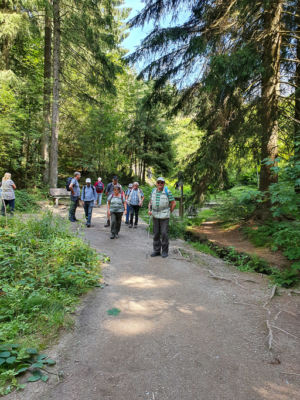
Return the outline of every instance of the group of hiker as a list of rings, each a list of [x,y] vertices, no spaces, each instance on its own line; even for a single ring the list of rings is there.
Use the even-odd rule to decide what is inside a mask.
[[[130,184],[125,192],[119,182],[117,176],[113,176],[112,181],[105,187],[100,176],[93,186],[90,178],[86,178],[85,184],[80,192],[79,181],[81,177],[80,172],[75,172],[74,177],[67,182],[68,189],[71,190],[69,215],[69,219],[72,223],[77,221],[75,214],[81,198],[83,204],[87,227],[91,226],[92,211],[95,204],[101,207],[103,191],[107,199],[107,220],[104,226],[111,228],[110,239],[118,239],[123,215],[126,215],[125,223],[130,228],[138,228],[139,210],[143,206],[144,198],[144,193],[139,187],[139,182],[134,182]],[[153,251],[151,257],[160,256],[164,258],[168,256],[169,243],[168,234],[170,214],[176,208],[176,203],[172,193],[165,185],[165,178],[159,177],[156,181],[156,186],[153,190],[150,197],[148,207],[148,214],[153,217]]]

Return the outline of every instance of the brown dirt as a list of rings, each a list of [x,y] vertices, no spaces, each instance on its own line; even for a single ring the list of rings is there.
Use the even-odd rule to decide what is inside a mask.
[[[300,356],[299,352],[300,330],[300,296],[292,295],[288,290],[280,290],[280,294],[267,303],[271,290],[266,278],[258,274],[243,273],[219,259],[192,250],[182,241],[171,241],[170,256],[166,259],[149,257],[152,242],[147,236],[145,223],[141,223],[137,229],[129,229],[123,225],[118,240],[109,240],[109,230],[103,227],[105,218],[105,207],[94,210],[92,229],[86,229],[76,224],[72,224],[98,252],[104,252],[112,258],[110,264],[103,267],[104,280],[110,285],[102,289],[93,289],[83,300],[77,312],[75,329],[61,336],[59,344],[45,352],[57,360],[56,371],[65,376],[58,381],[54,375],[47,384],[40,382],[29,384],[24,391],[7,396],[7,400],[300,400]],[[268,351],[266,319],[270,321],[273,327],[274,342],[272,351]],[[106,311],[117,306],[121,311],[118,316],[109,316]],[[212,279],[211,272],[228,280]],[[190,254],[190,259],[184,259],[181,254]],[[66,210],[60,209],[59,213],[66,214]]]
[[[270,265],[278,267],[285,267],[290,265],[290,261],[279,251],[273,252],[269,249],[264,247],[255,247],[250,241],[246,239],[244,234],[241,232],[240,225],[236,225],[227,229],[222,228],[218,222],[214,221],[207,221],[200,226],[191,228],[190,231],[196,235],[203,239],[206,238],[210,241],[222,247],[234,247],[237,252],[246,253],[250,255],[255,255],[267,261]]]

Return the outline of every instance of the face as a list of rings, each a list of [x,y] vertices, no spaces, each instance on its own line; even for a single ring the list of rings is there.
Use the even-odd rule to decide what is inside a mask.
[[[81,177],[81,176],[80,174],[75,177],[78,181]]]
[[[114,189],[114,194],[117,195],[119,194],[119,189],[115,188]]]
[[[89,182],[86,183],[88,187],[92,184]]]
[[[113,179],[113,183],[115,186],[118,182],[118,180],[117,179]]]
[[[156,182],[157,188],[158,190],[162,190],[164,186],[165,182],[159,180],[159,181]]]
[[[133,187],[134,190],[138,189],[138,185],[136,184],[134,184]]]

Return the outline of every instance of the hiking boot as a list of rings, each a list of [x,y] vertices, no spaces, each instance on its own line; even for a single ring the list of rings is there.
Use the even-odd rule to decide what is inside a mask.
[[[110,225],[110,220],[107,220],[107,223],[103,226],[105,227],[109,227]]]
[[[118,239],[119,237],[118,233],[117,235],[116,233],[115,238]]]
[[[132,228],[134,226],[131,224],[129,224],[129,228]]]
[[[86,224],[87,228],[90,228],[91,226],[91,224]]]
[[[110,239],[114,239],[115,237],[115,235],[113,234],[111,234]]]
[[[163,252],[162,254],[162,258],[164,258],[168,257],[168,253],[167,252]]]
[[[137,224],[136,225],[135,223],[134,228],[137,228]]]
[[[155,252],[155,251],[151,253],[151,257],[154,257],[162,255],[159,253],[161,252]]]

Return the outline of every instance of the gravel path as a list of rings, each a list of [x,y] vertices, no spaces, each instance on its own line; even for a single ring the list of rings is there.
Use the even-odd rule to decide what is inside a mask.
[[[300,339],[299,312],[299,296],[290,296],[286,290],[263,308],[271,292],[267,279],[257,274],[241,273],[218,259],[201,253],[191,260],[184,260],[176,248],[185,248],[184,254],[190,251],[182,241],[171,242],[170,257],[166,259],[148,257],[151,250],[151,239],[147,238],[146,225],[141,223],[137,229],[128,229],[127,225],[122,225],[119,239],[110,240],[108,228],[104,228],[105,206],[94,210],[93,226],[89,229],[84,229],[86,238],[92,246],[110,256],[112,262],[103,268],[104,281],[109,284],[103,289],[95,289],[86,296],[77,312],[76,325],[74,331],[62,335],[60,343],[46,353],[57,359],[57,369],[65,376],[59,383],[54,376],[47,385],[40,382],[28,385],[25,391],[11,394],[6,398],[17,400],[227,400],[300,400],[300,376],[291,374],[300,374],[300,360],[299,353]],[[268,351],[267,340],[268,330],[265,323],[268,318],[274,327],[273,351]],[[122,310],[118,316],[109,316],[106,311],[114,307]],[[230,280],[212,279],[213,274]],[[282,328],[296,337],[288,335],[276,328]]]

